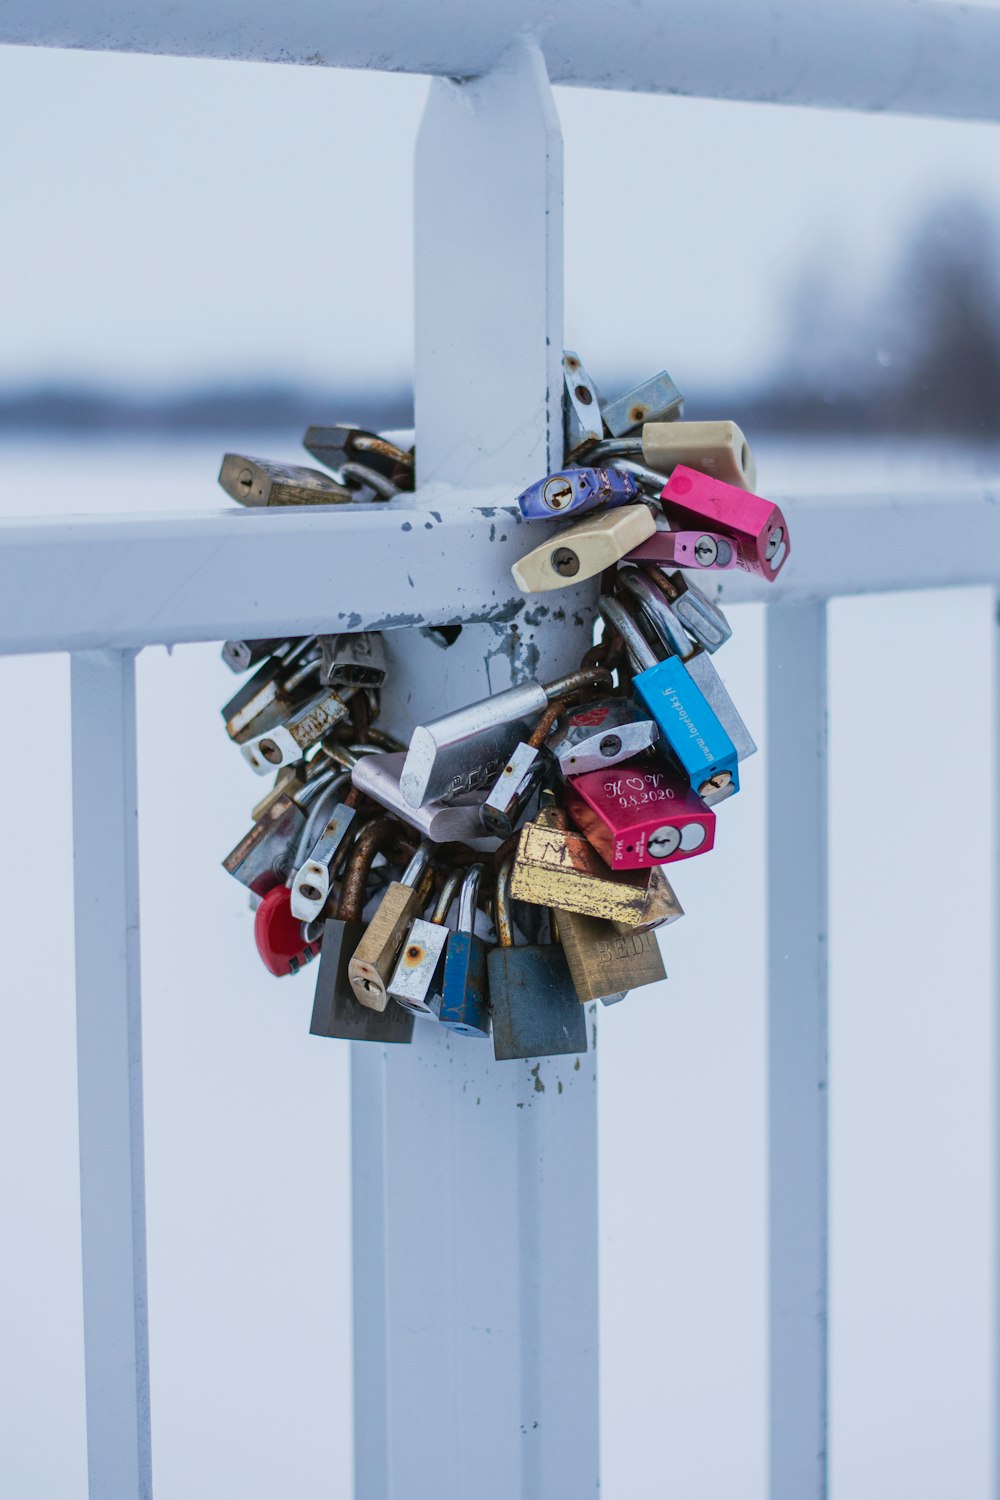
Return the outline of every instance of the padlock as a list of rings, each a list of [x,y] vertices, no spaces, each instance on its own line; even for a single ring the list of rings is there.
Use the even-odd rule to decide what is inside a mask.
[[[551,520],[572,515],[579,515],[599,509],[604,510],[622,506],[635,500],[639,494],[639,487],[634,477],[620,469],[605,467],[575,467],[553,473],[531,485],[515,498],[525,520]]]
[[[563,776],[577,775],[605,768],[633,758],[651,746],[659,736],[655,721],[632,698],[608,697],[576,708],[563,717],[555,734],[549,738],[547,747]]]
[[[257,774],[264,775],[277,767],[300,760],[310,748],[350,715],[345,699],[331,688],[325,688],[296,711],[282,724],[275,726],[241,746],[242,754]],[[353,690],[345,689],[344,694]]]
[[[732,631],[727,618],[718,604],[713,600],[695,583],[679,570],[669,574],[654,563],[647,562],[636,568],[622,568],[619,575],[630,575],[637,572],[647,583],[652,584],[672,617],[677,620],[697,647],[712,655],[731,638]],[[646,598],[652,600],[655,595],[647,593]]]
[[[496,848],[496,837],[485,835],[480,816],[483,799],[482,791],[467,793],[446,802],[435,798],[415,809],[403,795],[400,783],[407,756],[407,752],[393,752],[364,758],[358,762],[352,774],[355,787],[408,824],[433,843],[463,843],[474,849],[488,851]]]
[[[394,969],[404,938],[413,918],[420,910],[420,883],[430,864],[430,844],[424,839],[399,880],[391,883],[384,895],[348,965],[348,976],[355,994],[362,1004],[382,1012],[390,1002],[386,985]]]
[[[287,886],[281,885],[268,890],[255,911],[254,933],[257,950],[266,968],[276,976],[295,974],[319,952],[319,945],[308,941],[303,934],[302,925],[291,912],[291,893]]]
[[[562,364],[564,380],[564,444],[567,460],[603,438],[600,392],[584,367],[578,355],[572,351],[564,351]]]
[[[545,748],[545,741],[553,725],[565,708],[565,700],[560,699],[548,706],[527,740],[518,743],[480,808],[481,823],[486,832],[502,839],[514,832],[540,783],[551,760]]]
[[[486,960],[495,1058],[503,1060],[581,1053],[587,1050],[586,1014],[577,999],[564,951],[559,944],[515,947],[510,909],[512,857],[505,859],[497,875],[495,899],[495,922],[499,945],[491,949]]]
[[[349,489],[319,471],[306,467],[230,453],[224,456],[218,482],[231,497],[247,507],[267,507],[297,505],[325,505],[349,502],[354,498]]]
[[[487,979],[487,943],[474,932],[479,892],[484,869],[481,864],[473,864],[469,868],[462,883],[455,931],[448,937],[438,1019],[443,1026],[462,1035],[486,1038],[490,1033],[490,1014]]]
[[[285,653],[267,658],[228,701],[221,710],[228,735],[237,743],[242,744],[280,723],[316,689],[309,679],[318,673],[321,665],[319,648],[315,637],[307,637],[292,645]]]
[[[223,661],[236,674],[247,670],[275,652],[276,649],[288,643],[276,638],[255,640],[231,640],[224,642],[221,653]]]
[[[604,423],[611,436],[620,438],[649,422],[669,421],[680,416],[683,408],[683,398],[670,376],[664,371],[635,387],[613,402],[603,405],[602,415]]]
[[[610,922],[568,911],[555,910],[558,937],[564,951],[579,1003],[601,999],[606,1004],[622,999],[632,990],[665,980],[666,974],[657,941],[652,930],[632,931],[625,935],[619,934]]]
[[[328,468],[342,472],[347,465],[359,465],[389,481],[396,490],[414,488],[414,457],[412,452],[405,451],[389,438],[361,428],[345,424],[330,426],[310,426],[305,434],[303,445],[311,455]]]
[[[659,750],[671,754],[692,786],[707,801],[722,787],[739,788],[737,751],[733,743],[679,656],[660,661],[620,600],[601,595],[597,605],[605,619],[622,635],[634,667],[633,690],[652,715],[660,730]]]
[[[349,980],[348,963],[365,931],[362,915],[369,872],[376,854],[386,849],[398,835],[398,827],[390,817],[381,817],[366,826],[355,843],[341,887],[336,917],[327,919],[323,924],[322,947],[310,1029],[313,1035],[335,1038],[383,1043],[406,1043],[412,1040],[413,1016],[394,1003],[381,1012],[359,1004]]]
[[[222,862],[224,869],[258,896],[264,896],[271,888],[284,883],[291,871],[295,846],[306,821],[306,813],[291,797],[283,793],[273,800],[261,817]]]
[[[306,784],[307,773],[310,768],[309,763],[302,761],[279,769],[276,775],[274,784],[254,806],[250,815],[255,822],[259,821],[270,806],[283,794],[296,800]]]
[[[639,503],[598,512],[563,530],[534,549],[512,565],[511,572],[517,586],[525,593],[548,591],[585,581],[612,566],[656,531],[656,524],[652,513],[646,504]]]
[[[557,815],[559,827],[554,825],[547,809],[536,820],[526,823],[520,830],[511,879],[511,895],[530,904],[566,909],[635,927],[645,927],[683,914],[665,877],[653,880],[654,870],[614,875],[584,835],[565,826],[565,815]]]
[[[329,896],[335,872],[349,844],[349,837],[357,815],[356,808],[345,801],[336,804],[330,811],[322,830],[310,849],[307,858],[298,866],[291,887],[291,911],[298,920],[308,922],[319,916]]]
[[[756,753],[756,746],[710,658],[690,640],[693,632],[716,645],[729,638],[730,628],[721,611],[694,586],[683,580],[685,587],[679,592],[674,581],[684,576],[676,573],[669,579],[651,564],[639,569],[621,569],[616,581],[639,602],[644,617],[649,621],[667,653],[678,656],[734,746],[739,763]],[[708,788],[701,793],[711,805],[738,791],[738,782],[724,777],[718,786]],[[685,615],[684,626],[679,616],[682,609]]]
[[[662,527],[658,524],[655,533],[626,556],[625,562],[659,563],[705,571],[719,571],[732,569],[738,566],[738,552],[732,540],[720,533],[703,530],[671,530],[665,523]]]
[[[579,670],[545,685],[530,680],[414,728],[399,784],[403,796],[412,808],[422,807],[426,802],[439,799],[450,801],[463,794],[492,784],[518,743],[524,738],[549,703],[590,686],[610,687],[611,675],[604,669]]]
[[[597,771],[566,780],[565,803],[569,816],[613,871],[641,869],[709,852],[715,843],[715,814],[678,774],[672,772],[664,762],[647,759],[625,763],[607,771]]]
[[[790,544],[784,515],[776,505],[752,493],[722,482],[684,466],[677,466],[660,495],[667,518],[677,525],[705,525],[731,536],[736,544],[740,566],[745,570],[772,581],[788,557]]]
[[[322,653],[321,681],[331,686],[377,687],[383,683],[387,671],[385,651],[381,635],[375,632],[356,632],[319,637]]]
[[[648,420],[642,428],[642,449],[644,461],[653,470],[669,475],[681,465],[747,491],[752,491],[756,482],[756,466],[748,443],[741,429],[731,421],[662,422]]]
[[[442,974],[445,950],[450,934],[446,919],[462,881],[462,872],[456,869],[446,876],[429,920],[421,917],[415,918],[404,940],[396,966],[387,986],[388,993],[400,1006],[416,1015],[434,1016],[440,1003]]]
[[[612,918],[611,925],[619,935],[634,932],[650,931],[673,923],[684,915],[684,911],[661,865],[654,865],[645,872],[648,909],[646,916],[637,923],[627,923]]]

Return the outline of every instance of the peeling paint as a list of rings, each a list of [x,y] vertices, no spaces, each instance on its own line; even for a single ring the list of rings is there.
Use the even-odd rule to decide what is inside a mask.
[[[545,1086],[540,1077],[540,1063],[538,1063],[530,1070],[531,1075],[534,1079],[534,1092],[545,1092]]]
[[[407,521],[401,526],[401,531],[408,532],[412,530],[412,522]]]
[[[564,1090],[564,1086],[561,1080],[557,1081],[557,1090],[558,1094],[562,1094]]]
[[[442,522],[442,517],[440,513],[434,510],[430,510],[429,513],[439,524]]]

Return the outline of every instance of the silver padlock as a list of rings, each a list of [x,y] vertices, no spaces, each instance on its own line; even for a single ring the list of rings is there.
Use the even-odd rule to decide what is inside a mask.
[[[239,688],[221,710],[229,736],[237,743],[242,744],[287,718],[315,687],[308,680],[320,670],[320,654],[316,637],[305,637],[281,654],[268,657]]]
[[[518,744],[551,702],[589,685],[611,686],[611,675],[601,668],[572,673],[545,686],[532,680],[506,690],[414,729],[400,781],[400,791],[411,808],[417,809],[427,802],[454,798],[491,785]]]
[[[497,847],[497,839],[485,837],[480,820],[480,810],[483,800],[483,792],[468,793],[448,801],[429,800],[421,808],[413,808],[403,794],[399,785],[407,753],[398,752],[364,757],[352,770],[352,780],[355,787],[420,832],[423,837],[435,843],[461,842],[477,850],[492,851]]]
[[[694,646],[712,654],[730,639],[732,632],[728,620],[721,609],[679,571],[669,576],[651,563],[621,568],[617,578],[641,603],[644,598],[664,607],[658,613],[657,631],[661,634],[661,625],[670,631],[675,624],[674,638],[663,643],[684,657]]]
[[[387,985],[388,993],[401,1006],[415,1015],[434,1016],[440,1003],[440,980],[442,976],[444,953],[449,939],[448,914],[463,880],[463,872],[455,869],[447,876],[429,919],[416,918],[411,925],[393,973]]]
[[[318,917],[328,899],[336,869],[349,848],[351,831],[357,816],[355,808],[338,801],[328,812],[324,826],[312,846],[307,857],[298,867],[292,882],[290,906],[292,915],[301,921],[308,922]]]
[[[241,746],[242,754],[257,774],[265,775],[281,766],[300,760],[311,747],[348,717],[348,708],[344,698],[330,688],[325,688],[283,723],[272,728]],[[344,696],[350,696],[354,690],[344,689]]]
[[[605,404],[602,413],[604,423],[612,437],[619,438],[640,428],[646,422],[671,420],[680,416],[683,409],[683,397],[667,372],[663,371],[630,390],[613,402]]]
[[[577,775],[606,768],[634,758],[650,747],[659,736],[654,719],[633,700],[622,697],[610,697],[572,710],[561,720],[558,729],[547,744],[562,776]]]
[[[562,363],[564,379],[564,442],[567,462],[603,438],[600,393],[575,352],[565,350]]]
[[[322,649],[322,681],[331,686],[380,686],[384,681],[387,669],[385,651],[381,635],[375,632],[355,632],[319,637]]]

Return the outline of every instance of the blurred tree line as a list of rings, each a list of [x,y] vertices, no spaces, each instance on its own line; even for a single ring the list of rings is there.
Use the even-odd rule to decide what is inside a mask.
[[[1000,266],[995,219],[980,203],[963,197],[939,202],[927,213],[905,245],[888,282],[860,303],[846,291],[834,253],[816,255],[789,292],[786,348],[771,381],[739,402],[743,425],[807,433],[922,433],[983,440],[1000,438]]]

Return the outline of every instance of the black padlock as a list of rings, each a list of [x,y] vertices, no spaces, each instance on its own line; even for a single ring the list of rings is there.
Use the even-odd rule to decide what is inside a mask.
[[[348,976],[348,965],[366,929],[362,916],[368,875],[375,856],[398,836],[400,826],[387,816],[368,824],[359,836],[351,855],[341,888],[337,918],[327,918],[324,924],[321,956],[310,1026],[311,1035],[380,1043],[409,1043],[412,1039],[414,1017],[392,1000],[382,1012],[361,1005],[356,998]]]
[[[496,881],[495,916],[499,946],[491,949],[487,960],[495,1058],[505,1060],[587,1052],[586,1011],[578,999],[564,952],[560,944],[515,947],[510,912],[509,884],[513,860],[512,855],[503,862]]]

